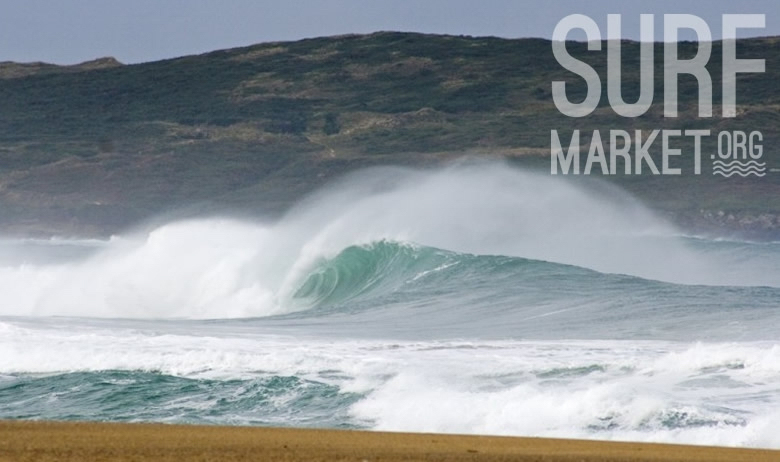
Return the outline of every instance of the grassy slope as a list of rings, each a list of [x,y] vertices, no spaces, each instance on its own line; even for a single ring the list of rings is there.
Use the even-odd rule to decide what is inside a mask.
[[[64,67],[0,63],[0,228],[21,232],[86,233],[110,232],[151,215],[184,206],[276,210],[335,175],[360,166],[383,164],[428,164],[468,153],[483,155],[503,154],[531,168],[549,169],[550,130],[664,128],[693,128],[762,130],[769,166],[780,167],[780,155],[777,150],[780,99],[777,38],[740,41],[739,57],[766,59],[766,74],[741,74],[738,81],[739,118],[696,118],[696,87],[692,79],[681,79],[681,118],[662,118],[661,47],[656,47],[656,98],[649,114],[635,120],[618,117],[607,106],[606,90],[601,107],[590,117],[572,120],[559,114],[550,97],[551,80],[568,80],[571,97],[584,96],[584,84],[557,64],[548,41],[440,36],[403,33],[379,33],[369,35],[311,39],[289,43],[272,43],[125,67],[109,60]],[[760,179],[724,179],[706,174],[676,178],[646,176],[612,178],[654,207],[693,227],[747,228],[770,233],[780,227],[780,173]],[[624,93],[629,101],[638,93],[638,44],[624,43]],[[571,53],[587,59],[606,78],[605,53],[586,52],[584,44],[570,44]],[[714,58],[711,63],[718,112],[720,60]],[[693,53],[695,44],[682,44],[683,53]],[[720,44],[714,44],[713,57],[720,57]]]

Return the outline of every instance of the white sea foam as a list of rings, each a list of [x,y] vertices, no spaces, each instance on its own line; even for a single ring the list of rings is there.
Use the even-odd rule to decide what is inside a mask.
[[[512,350],[518,362],[499,366],[492,360],[494,379],[480,374],[480,366],[465,359],[457,367],[448,362],[446,369],[431,361],[425,369],[409,367],[379,387],[351,409],[356,418],[372,422],[377,430],[538,436],[543,437],[588,438],[736,446],[780,447],[775,425],[780,421],[777,380],[780,376],[779,351],[777,345],[716,345],[644,344],[632,349],[625,344],[596,344],[522,345]],[[515,382],[495,380],[502,376],[497,371],[513,372],[518,378]]]
[[[776,429],[780,421],[780,346],[772,343],[696,344],[649,341],[582,341],[572,342],[452,341],[401,342],[373,340],[357,341],[244,334],[236,336],[205,325],[190,325],[191,333],[160,333],[136,327],[94,326],[66,321],[39,326],[10,322],[0,323],[0,375],[67,373],[76,371],[143,370],[184,377],[226,380],[273,376],[291,376],[335,386],[343,393],[358,393],[364,396],[347,410],[355,424],[379,430],[514,435],[629,440],[780,448]],[[193,406],[218,406],[218,403],[193,403]]]

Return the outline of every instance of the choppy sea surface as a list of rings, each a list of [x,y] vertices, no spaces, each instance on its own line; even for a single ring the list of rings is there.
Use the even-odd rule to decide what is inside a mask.
[[[427,171],[385,169],[362,172],[320,191],[273,223],[211,217],[149,226],[105,241],[0,239],[0,418],[264,425],[584,438],[780,448],[780,243],[719,240],[684,235],[617,188],[572,183],[491,163]]]

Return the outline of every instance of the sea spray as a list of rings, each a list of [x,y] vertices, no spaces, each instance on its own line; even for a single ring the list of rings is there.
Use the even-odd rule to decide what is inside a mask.
[[[116,238],[83,259],[18,264],[5,262],[0,268],[0,315],[60,315],[139,318],[226,318],[267,316],[302,309],[292,301],[320,262],[333,258],[351,246],[390,241],[477,255],[499,255],[569,264],[606,273],[624,274],[668,282],[689,284],[774,285],[780,281],[777,272],[755,271],[748,258],[736,266],[695,250],[668,225],[630,197],[622,197],[617,189],[578,186],[492,162],[430,171],[376,169],[350,176],[313,195],[277,222],[267,223],[211,218],[175,222],[144,232]]]

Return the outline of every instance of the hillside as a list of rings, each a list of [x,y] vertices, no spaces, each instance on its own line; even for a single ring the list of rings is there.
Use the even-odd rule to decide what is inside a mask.
[[[549,172],[550,130],[639,129],[663,128],[762,131],[766,162],[780,168],[780,86],[778,38],[741,40],[738,57],[766,59],[766,73],[738,75],[739,117],[731,119],[696,117],[697,88],[693,79],[680,79],[681,118],[662,118],[662,47],[656,47],[656,102],[646,115],[635,119],[619,118],[608,106],[605,90],[600,108],[591,116],[574,120],[561,115],[551,101],[551,80],[568,80],[570,94],[584,97],[585,87],[578,77],[566,72],[552,56],[550,41],[535,39],[512,40],[385,32],[265,44],[130,66],[109,57],[75,66],[0,63],[0,231],[21,234],[72,234],[105,235],[160,213],[224,210],[275,214],[315,187],[348,170],[371,165],[430,165],[465,155],[506,157],[517,163]],[[648,175],[608,177],[690,230],[773,238],[780,234],[780,173],[760,178],[719,178],[706,171],[700,176],[665,177]],[[639,47],[637,43],[624,42],[624,96],[631,102],[638,94]],[[569,43],[569,51],[594,65],[606,83],[606,53],[585,51],[585,44]],[[713,57],[710,66],[718,106],[721,62]],[[683,42],[682,53],[693,54],[697,45]],[[720,57],[720,43],[713,44],[713,56]]]

